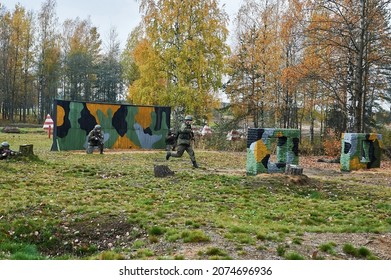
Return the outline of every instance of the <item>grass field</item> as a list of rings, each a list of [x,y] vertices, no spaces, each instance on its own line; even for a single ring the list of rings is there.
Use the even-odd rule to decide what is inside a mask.
[[[0,162],[0,259],[391,259],[391,177],[390,162],[385,162],[383,168],[342,174],[335,165],[318,166],[308,158],[303,158],[304,176],[292,177],[280,174],[252,176],[245,175],[246,152],[220,152],[196,150],[197,161],[201,168],[193,169],[187,153],[180,159],[165,160],[165,152],[132,150],[120,151],[108,150],[102,156],[97,153],[88,156],[84,151],[50,152],[51,139],[39,129],[25,129],[19,134],[0,134],[0,141],[8,141],[16,151],[21,144],[33,144],[35,156],[28,158],[19,158]],[[166,165],[175,172],[174,176],[159,178],[154,176],[154,165]]]

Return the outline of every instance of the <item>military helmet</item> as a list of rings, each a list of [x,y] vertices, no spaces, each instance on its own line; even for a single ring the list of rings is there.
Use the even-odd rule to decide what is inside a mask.
[[[10,146],[8,142],[5,141],[1,143],[1,146],[4,148],[9,148],[9,146]]]
[[[185,121],[192,121],[193,119],[191,115],[187,115],[185,118]]]
[[[95,125],[94,129],[97,130],[101,130],[101,125],[97,125],[99,124]]]

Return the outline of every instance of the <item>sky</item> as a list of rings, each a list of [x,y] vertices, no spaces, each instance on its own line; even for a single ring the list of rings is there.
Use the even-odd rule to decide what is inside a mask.
[[[118,39],[121,43],[121,49],[125,46],[127,38],[130,32],[138,25],[141,20],[141,16],[139,12],[139,1],[135,0],[56,0],[57,6],[56,11],[60,24],[67,19],[74,19],[78,17],[82,20],[86,19],[90,17],[92,25],[97,27],[103,41],[108,42],[110,28],[115,28],[118,34]],[[19,3],[28,10],[31,10],[35,12],[39,11],[44,0],[0,0],[0,1],[7,9],[12,11],[17,3]],[[225,3],[225,10],[229,15],[231,23],[241,4],[244,0],[219,0],[221,6]],[[232,24],[230,25],[230,30],[232,30]]]

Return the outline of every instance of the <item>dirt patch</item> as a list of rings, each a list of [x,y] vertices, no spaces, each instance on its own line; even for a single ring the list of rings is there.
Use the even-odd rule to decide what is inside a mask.
[[[146,237],[146,232],[137,225],[133,225],[128,222],[126,217],[106,216],[99,216],[94,219],[64,222],[59,225],[58,230],[55,235],[58,240],[58,246],[49,249],[46,253],[47,253],[53,256],[59,256],[65,254],[74,254],[80,256],[93,254],[99,251],[110,250],[116,247],[125,250],[129,249],[135,240]],[[47,250],[43,249],[44,253]]]
[[[211,248],[219,248],[225,255],[217,257],[241,260],[265,259],[270,260],[286,259],[279,251],[282,247],[285,253],[293,252],[302,256],[306,259],[358,259],[342,251],[345,244],[350,244],[358,248],[367,247],[375,257],[384,260],[391,260],[391,234],[357,233],[304,233],[300,238],[300,243],[288,238],[282,241],[257,240],[257,244],[249,245],[240,245],[223,237],[216,229],[208,228],[203,229],[210,238],[210,242],[185,243],[181,240],[169,243],[162,235],[152,242],[147,232],[138,226],[130,224],[125,217],[102,216],[86,221],[76,221],[60,224],[61,234],[57,233],[57,238],[62,242],[55,248],[50,250],[50,256],[59,256],[65,254],[72,254],[83,257],[120,247],[125,259],[137,259],[137,248],[133,247],[135,241],[139,241],[143,248],[154,252],[150,259],[180,257],[188,260],[205,259],[213,257],[207,254]],[[320,244],[335,243],[333,253],[320,251]]]
[[[369,249],[377,258],[385,260],[391,260],[391,234],[355,233],[305,233],[303,236],[303,240],[301,246],[297,248],[307,254],[308,257],[318,256],[323,256],[327,259],[355,259],[354,256],[346,254],[343,250],[343,245],[350,244],[357,248],[365,247]],[[319,250],[319,245],[332,242],[336,244],[335,253],[333,254],[326,253]]]
[[[285,253],[296,253],[307,259],[349,260],[360,259],[360,257],[356,257],[348,254],[343,251],[344,245],[349,244],[357,248],[365,247],[370,250],[373,256],[379,259],[386,260],[391,260],[391,234],[349,233],[306,233],[301,237],[300,245],[288,239],[284,242],[262,241],[258,241],[256,245],[251,245],[239,246],[232,242],[225,239],[215,232],[208,231],[208,235],[211,237],[211,241],[206,243],[169,243],[162,241],[152,247],[152,248],[157,255],[163,256],[170,252],[172,256],[181,256],[185,259],[195,260],[196,259],[207,259],[211,257],[207,253],[212,248],[219,248],[224,252],[228,258],[240,260],[281,260],[286,258],[279,253],[282,247]],[[330,243],[336,244],[332,252],[325,252],[320,249],[320,245]]]

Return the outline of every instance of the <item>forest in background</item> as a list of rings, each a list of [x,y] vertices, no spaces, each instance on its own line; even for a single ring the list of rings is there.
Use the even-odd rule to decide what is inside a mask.
[[[312,140],[317,126],[320,135],[333,131],[337,134],[344,132],[373,132],[390,122],[391,80],[391,57],[390,0],[245,0],[234,18],[230,19],[218,0],[139,0],[142,21],[129,35],[125,49],[121,51],[115,28],[111,30],[108,42],[103,42],[97,29],[90,19],[69,19],[60,23],[56,17],[56,0],[46,0],[39,11],[27,11],[23,6],[7,7],[0,4],[0,108],[2,121],[43,123],[47,113],[52,113],[53,99],[101,102],[125,102],[134,104],[172,106],[174,121],[186,114],[193,114],[199,123],[212,122],[216,125],[237,126],[239,122],[245,126],[299,128],[308,124]],[[222,93],[228,97],[229,105],[222,109],[220,99]],[[229,124],[216,119],[216,109],[219,116],[230,115]],[[230,33],[235,42],[232,46],[226,42]],[[234,22],[235,30],[228,30],[229,19]]]

